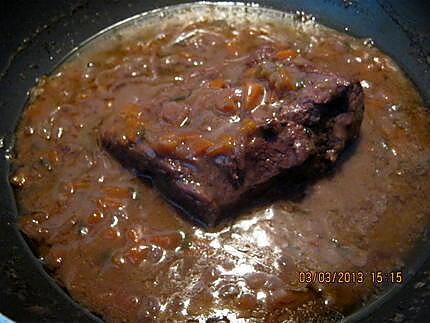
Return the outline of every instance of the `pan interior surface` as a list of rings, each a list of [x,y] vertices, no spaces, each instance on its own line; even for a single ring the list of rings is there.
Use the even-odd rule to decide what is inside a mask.
[[[429,118],[418,93],[394,61],[373,46],[370,39],[355,39],[319,25],[312,16],[293,14],[254,6],[200,3],[165,8],[133,17],[106,29],[86,42],[71,54],[35,88],[17,131],[16,156],[11,177],[22,212],[20,228],[30,238],[38,242],[40,255],[44,263],[75,299],[109,321],[125,317],[132,319],[208,319],[316,319],[319,315],[335,321],[349,316],[352,320],[374,302],[382,302],[416,270],[416,249],[428,223],[428,206],[425,198],[430,192],[426,179],[430,166]],[[258,38],[289,44],[319,68],[358,78],[365,90],[366,108],[360,141],[345,154],[333,173],[306,187],[304,197],[278,200],[245,212],[232,225],[208,232],[191,225],[176,214],[147,183],[142,183],[112,160],[99,146],[96,140],[100,122],[108,114],[117,113],[126,103],[101,92],[100,86],[111,87],[110,78],[121,80],[115,96],[138,96],[134,72],[148,68],[129,61],[139,53],[140,44],[166,48],[175,42],[184,47],[211,40],[213,35],[231,29],[242,31],[247,24],[256,28],[247,40]],[[71,90],[76,92],[71,99],[59,96],[46,103],[53,94]],[[120,68],[127,69],[127,75],[114,75]],[[56,190],[42,189],[48,185]]]

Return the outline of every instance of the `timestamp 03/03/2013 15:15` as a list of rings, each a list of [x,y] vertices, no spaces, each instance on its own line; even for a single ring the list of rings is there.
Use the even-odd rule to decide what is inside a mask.
[[[381,271],[364,272],[360,271],[298,271],[298,278],[300,283],[317,283],[328,284],[332,283],[345,284],[357,284],[370,282],[374,284],[392,283],[393,284],[403,284],[404,279],[402,271],[385,272]]]

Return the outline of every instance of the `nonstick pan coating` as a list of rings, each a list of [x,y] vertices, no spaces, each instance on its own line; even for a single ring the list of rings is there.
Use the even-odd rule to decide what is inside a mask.
[[[36,78],[48,73],[60,62],[65,55],[87,38],[114,23],[139,13],[161,7],[178,4],[186,1],[165,0],[149,2],[140,0],[119,1],[115,0],[67,1],[11,1],[1,0],[0,5],[0,260],[0,312],[17,321],[95,322],[101,320],[74,302],[45,271],[16,227],[15,222],[18,213],[12,191],[8,183],[9,166],[7,157],[13,144],[13,133],[27,98],[27,92],[35,83]],[[430,4],[423,1],[308,0],[270,1],[255,1],[263,6],[288,11],[303,11],[314,15],[318,21],[339,30],[347,28],[348,32],[359,37],[371,37],[378,47],[394,58],[415,83],[428,106],[430,101]],[[420,255],[415,262],[420,269],[404,288],[397,291],[387,302],[364,309],[349,319],[353,321],[360,320],[377,322],[392,320],[399,322],[407,321],[424,322],[430,317],[430,262]]]

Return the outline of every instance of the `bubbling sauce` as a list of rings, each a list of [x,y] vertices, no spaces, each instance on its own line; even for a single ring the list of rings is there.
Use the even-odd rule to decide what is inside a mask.
[[[355,311],[375,295],[379,285],[373,282],[377,271],[387,273],[408,268],[405,259],[415,246],[429,219],[430,197],[430,119],[415,88],[391,59],[365,41],[331,30],[310,20],[304,21],[279,12],[251,7],[200,4],[139,17],[98,37],[76,53],[49,76],[42,79],[34,90],[18,128],[11,181],[15,188],[20,211],[19,225],[26,235],[37,242],[41,259],[72,297],[108,321],[204,321],[208,319],[254,322],[336,320]],[[196,81],[195,87],[223,89],[225,82],[235,82],[252,50],[264,44],[278,46],[280,59],[301,56],[323,71],[335,72],[350,78],[360,80],[365,92],[365,113],[359,142],[352,147],[329,175],[307,186],[303,195],[296,199],[282,199],[243,212],[231,223],[206,231],[184,220],[151,186],[123,168],[102,148],[98,140],[100,125],[109,117],[161,93],[176,102],[205,99],[204,95],[189,99],[181,91],[188,76],[231,64],[211,79]],[[172,105],[165,107],[166,121],[184,127],[190,122],[185,105]],[[163,149],[175,150],[160,125],[156,132]],[[252,109],[261,101],[264,93],[255,87],[245,89],[252,97]],[[124,127],[124,137],[131,128],[135,136],[137,117],[112,126]],[[233,90],[231,104],[219,104],[223,118],[237,108]],[[210,145],[228,149],[228,141],[212,135]],[[333,282],[322,282],[318,277],[323,271]],[[343,273],[345,279],[333,278],[333,272]],[[207,127],[217,128],[214,116]],[[310,278],[302,279],[306,272],[317,273]],[[298,79],[290,87],[303,86]],[[162,109],[155,104],[150,109]]]

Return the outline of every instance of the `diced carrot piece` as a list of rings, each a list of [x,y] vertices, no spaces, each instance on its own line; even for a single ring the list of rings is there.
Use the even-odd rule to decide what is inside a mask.
[[[104,217],[103,212],[96,210],[89,216],[88,220],[88,224],[92,225],[95,224],[96,224],[102,221]]]
[[[155,147],[154,147],[156,151],[162,154],[169,154],[173,153],[176,149],[178,145],[178,138],[175,136],[171,134],[167,135],[164,135],[160,137],[159,136],[158,142],[155,143]]]
[[[245,96],[245,109],[247,110],[251,110],[256,107],[259,103],[259,101],[263,95],[264,93],[264,88],[261,84],[257,83],[247,83],[246,85]]]
[[[291,59],[295,58],[297,56],[297,52],[291,49],[285,49],[280,51],[275,54],[276,59],[280,60]]]
[[[185,133],[178,134],[176,138],[178,143],[185,143],[190,149],[193,155],[200,155],[204,153],[207,149],[213,145],[212,141],[207,140],[197,133],[191,132],[183,132]]]
[[[234,145],[234,143],[235,145],[233,136],[229,135],[222,135],[220,138],[219,142],[227,146],[230,146],[232,149]]]
[[[218,109],[220,110],[227,113],[235,112],[237,110],[237,106],[233,99],[227,99],[227,102],[221,107]]]
[[[255,131],[257,127],[255,123],[252,119],[246,118],[248,119],[243,120],[240,127],[241,131],[247,134],[251,134]]]
[[[183,142],[197,138],[200,136],[198,133],[192,132],[183,132],[177,135],[177,137],[178,141]]]
[[[221,79],[216,79],[209,81],[209,87],[215,89],[219,89],[225,87],[225,81]]]
[[[128,188],[118,187],[109,186],[105,187],[101,187],[103,188],[101,190],[106,194],[108,198],[118,199],[122,199],[130,197],[130,191]]]
[[[217,144],[207,149],[207,155],[212,157],[229,153],[234,147],[234,139],[232,136],[228,135],[223,135],[219,140]]]
[[[89,188],[90,186],[90,184],[88,180],[82,180],[72,183],[67,183],[64,187],[67,193],[73,194],[74,193],[78,190],[81,189]]]
[[[60,158],[58,152],[55,150],[50,150],[47,155],[48,155],[48,160],[52,163],[56,163],[60,161]]]
[[[137,118],[139,117],[141,113],[141,109],[138,104],[131,103],[122,107],[120,111],[120,116],[125,119],[130,117],[133,118]]]
[[[121,118],[124,120],[125,130],[125,135],[128,140],[133,140],[137,137],[138,132],[144,128],[143,116],[141,107],[139,105],[132,103],[123,106],[120,113]]]
[[[187,141],[187,144],[191,150],[194,155],[201,155],[206,152],[208,148],[213,146],[212,142],[204,138],[200,137],[196,137]]]
[[[126,132],[125,136],[127,140],[123,140],[124,142],[131,141],[133,142],[136,141],[136,138],[138,134],[138,130],[135,129],[137,128],[128,127]],[[124,139],[123,137],[122,139]]]
[[[124,206],[124,203],[121,202],[117,200],[109,198],[105,198],[103,199],[98,199],[97,202],[97,206],[101,209],[117,209]]]
[[[139,235],[138,231],[137,231],[134,229],[130,229],[128,230],[127,230],[126,234],[127,238],[131,241],[137,242],[139,239]]]
[[[132,140],[134,140],[139,133],[139,132],[143,132],[144,128],[144,124],[143,121],[137,118],[128,117],[125,121],[126,129],[126,135],[127,139]]]
[[[104,237],[109,240],[112,240],[116,238],[120,237],[121,233],[120,232],[117,228],[108,228],[104,233]]]
[[[148,250],[146,249],[141,249],[138,247],[132,247],[126,252],[125,256],[129,262],[135,265],[140,263],[147,258],[148,254]]]
[[[189,52],[183,51],[178,54],[186,58],[190,58],[192,56]]]
[[[183,238],[181,234],[178,232],[172,232],[172,233],[156,235],[144,237],[142,240],[148,243],[154,244],[162,248],[167,249],[174,249],[178,247],[181,243]]]

